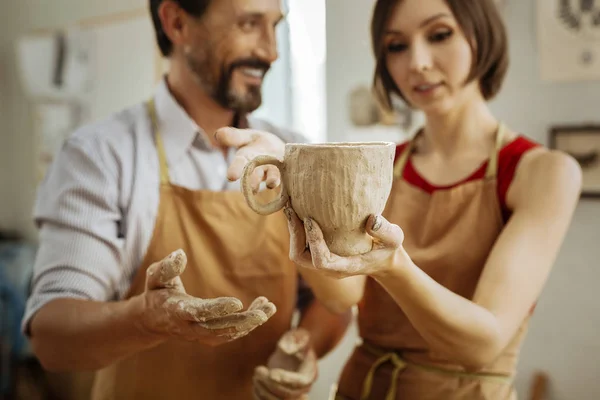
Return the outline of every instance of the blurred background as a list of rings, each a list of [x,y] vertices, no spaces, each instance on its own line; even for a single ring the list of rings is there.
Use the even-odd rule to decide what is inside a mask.
[[[61,375],[43,373],[37,366],[26,341],[18,331],[36,249],[36,231],[31,219],[35,188],[62,142],[77,126],[99,119],[150,96],[166,65],[159,57],[145,0],[1,0],[0,5],[0,293],[0,399],[76,398],[76,389],[61,387]],[[600,278],[600,161],[597,155],[600,150],[600,26],[590,25],[578,32],[561,31],[557,10],[560,0],[505,0],[499,2],[509,31],[511,64],[503,91],[491,105],[496,114],[514,129],[547,146],[562,146],[591,154],[584,169],[584,192],[568,235],[547,286],[538,305],[522,354],[516,383],[520,398],[529,399],[538,372],[547,375],[547,400],[600,400],[600,303],[596,291]],[[423,117],[399,105],[392,115],[381,112],[371,99],[369,89],[374,65],[368,40],[372,0],[285,0],[288,16],[279,29],[280,58],[267,76],[263,105],[256,113],[274,123],[296,129],[314,141],[405,140],[418,126]],[[340,346],[321,362],[320,376],[309,398],[325,400],[357,338],[354,325]],[[593,9],[600,13],[600,1],[571,1],[574,10]]]

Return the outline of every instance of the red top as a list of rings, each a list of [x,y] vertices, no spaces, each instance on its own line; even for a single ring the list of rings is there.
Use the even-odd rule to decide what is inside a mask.
[[[509,187],[512,182],[518,163],[525,152],[540,145],[521,135],[519,135],[516,139],[504,146],[499,153],[497,177],[498,185],[497,189],[498,196],[505,222],[507,221],[510,216],[511,212],[506,205],[506,195]],[[409,183],[429,193],[433,193],[434,191],[452,188],[467,182],[484,178],[488,162],[487,160],[472,174],[458,183],[448,186],[437,186],[430,183],[415,170],[409,157],[403,172],[403,179]],[[408,144],[408,142],[404,142],[396,147],[396,159]]]

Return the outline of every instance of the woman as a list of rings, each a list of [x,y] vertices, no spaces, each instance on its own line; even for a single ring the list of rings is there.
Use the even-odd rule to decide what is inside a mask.
[[[579,196],[582,174],[576,162],[567,155],[545,149],[504,126],[490,111],[486,103],[499,91],[507,68],[507,40],[503,24],[492,0],[377,0],[372,21],[372,41],[376,58],[375,85],[389,105],[391,95],[398,95],[427,117],[423,128],[410,142],[398,146],[394,185],[383,216],[371,216],[367,222],[367,231],[374,239],[374,248],[369,254],[343,258],[329,252],[316,220],[300,221],[290,208],[286,208],[292,238],[291,258],[302,267],[318,298],[338,312],[358,303],[358,323],[363,344],[357,347],[340,375],[338,399],[470,399],[516,399],[512,380],[532,309],[543,288],[568,227]]]

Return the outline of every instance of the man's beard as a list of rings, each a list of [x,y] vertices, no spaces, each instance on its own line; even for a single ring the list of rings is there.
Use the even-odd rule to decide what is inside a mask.
[[[214,72],[216,68],[212,68],[211,61],[215,59],[212,55],[194,56],[194,52],[189,51],[185,53],[186,61],[196,80],[202,87],[218,104],[227,109],[242,113],[248,113],[257,109],[262,103],[262,95],[261,86],[247,85],[244,94],[232,87],[232,80],[234,71],[238,68],[250,68],[264,70],[265,75],[268,71],[271,65],[263,61],[255,58],[240,59],[228,65],[222,65],[217,76]]]

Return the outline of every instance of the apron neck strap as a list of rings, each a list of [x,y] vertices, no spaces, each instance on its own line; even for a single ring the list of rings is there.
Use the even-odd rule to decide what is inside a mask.
[[[496,177],[498,164],[498,154],[501,149],[505,133],[505,127],[503,123],[500,123],[496,133],[496,138],[494,147],[490,154],[489,161],[486,171],[485,178],[490,179]],[[405,167],[411,154],[414,150],[417,137],[421,134],[422,130],[419,130],[412,139],[411,139],[406,147],[400,155],[394,166],[394,179],[401,178]]]
[[[160,180],[161,184],[169,183],[170,179],[169,178],[168,166],[165,149],[160,130],[158,120],[155,103],[152,97],[146,104],[147,111],[149,115],[151,123],[151,128],[154,133],[158,155],[159,162],[160,176]]]
[[[394,169],[394,179],[401,178],[405,167],[408,161],[408,160],[414,149],[416,139],[420,132],[420,130],[414,137],[414,138],[409,141],[405,149],[403,150],[395,164]]]
[[[505,127],[503,123],[500,123],[497,130],[496,135],[495,145],[490,155],[485,177],[489,179],[495,178],[497,174],[499,152],[500,152],[505,134]]]

